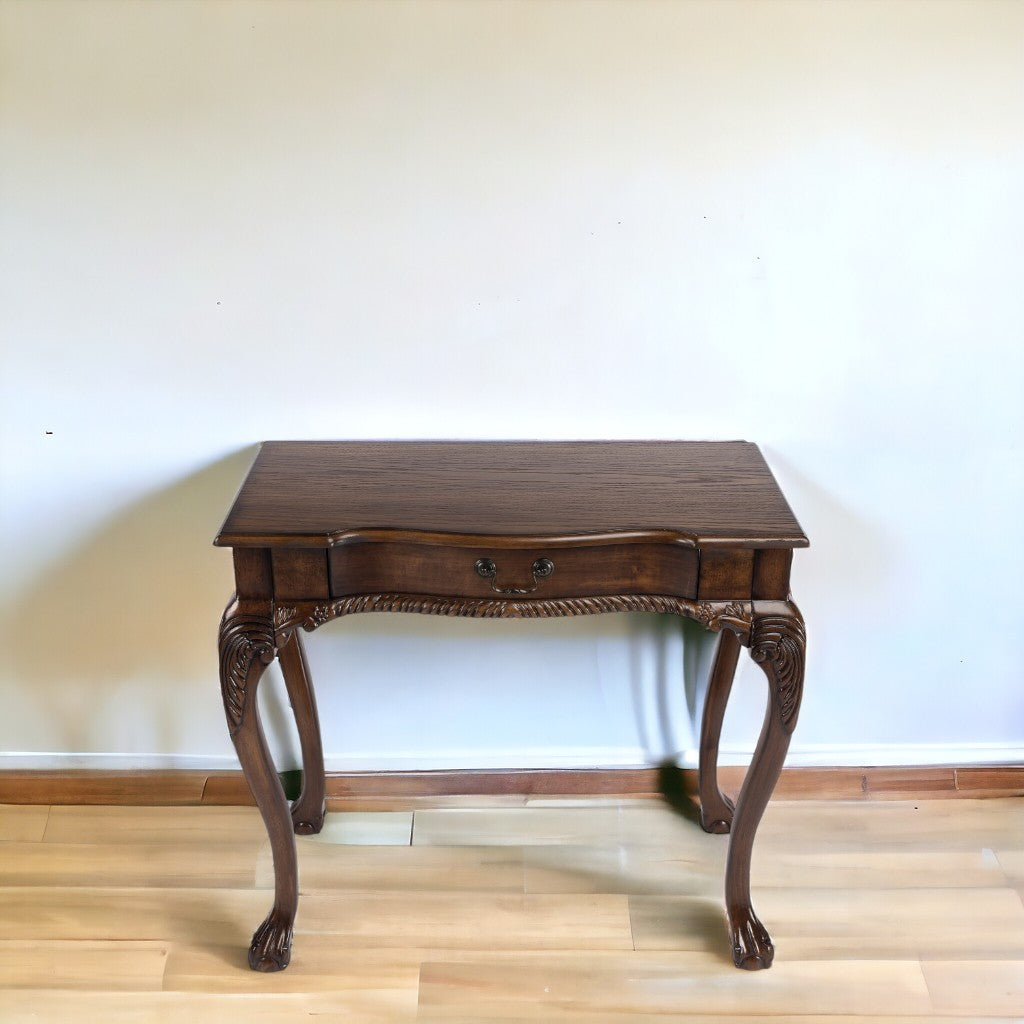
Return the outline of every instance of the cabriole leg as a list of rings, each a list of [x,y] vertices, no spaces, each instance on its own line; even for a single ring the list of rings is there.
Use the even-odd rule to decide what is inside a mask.
[[[750,893],[750,872],[752,848],[757,828],[779,776],[797,719],[802,693],[805,655],[805,633],[803,621],[796,606],[788,602],[759,602],[755,604],[751,631],[750,654],[767,675],[769,691],[766,713],[759,741],[736,804],[726,870],[726,901],[733,957],[737,967],[753,970],[770,968],[774,955],[772,940],[753,910]]]
[[[325,813],[325,784],[322,742],[318,716],[308,663],[298,628],[278,637],[278,657],[296,722],[300,743],[303,767],[301,792],[291,807],[291,814],[296,834],[306,835],[319,833],[323,825]]]
[[[699,755],[698,785],[701,824],[706,832],[721,834],[728,833],[733,819],[734,807],[732,801],[720,791],[717,772],[720,736],[725,713],[734,678],[740,647],[740,639],[731,629],[721,629],[711,671],[703,709]]]
[[[221,622],[219,641],[221,686],[228,726],[246,779],[259,808],[270,839],[275,875],[275,899],[270,913],[254,934],[248,957],[251,969],[266,972],[283,970],[289,964],[293,929],[298,899],[297,861],[292,822],[284,792],[270,754],[260,720],[257,703],[257,689],[262,674],[275,655],[275,640],[270,601],[231,600]]]

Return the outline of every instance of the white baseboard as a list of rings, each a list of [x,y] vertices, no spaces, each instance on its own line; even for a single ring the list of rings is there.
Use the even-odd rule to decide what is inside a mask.
[[[366,752],[325,755],[325,765],[327,772],[462,770],[629,768],[650,767],[654,762],[640,748],[558,748],[505,750],[467,750],[391,752],[381,755]],[[1024,744],[967,743],[963,744],[793,745],[786,762],[787,767],[891,767],[937,765],[1024,764]],[[232,755],[199,755],[61,752],[0,752],[0,771],[166,771],[170,770],[235,771],[240,766]],[[720,765],[748,765],[752,754],[750,749],[722,748]],[[697,750],[685,750],[675,760],[681,767],[692,768],[697,766]]]

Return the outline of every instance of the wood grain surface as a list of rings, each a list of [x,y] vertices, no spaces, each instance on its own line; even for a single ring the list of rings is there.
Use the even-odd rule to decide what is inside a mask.
[[[697,790],[697,773],[693,769],[663,768],[495,770],[368,771],[327,774],[327,796],[337,810],[358,802],[453,800],[490,797],[500,800],[524,801],[533,796],[691,798]],[[185,770],[140,772],[82,771],[0,771],[0,804],[147,805],[252,805],[253,799],[241,771],[202,772]],[[775,789],[776,798],[791,800],[908,800],[1024,796],[1024,764],[982,766],[946,766],[878,768],[847,767],[785,768]],[[746,770],[740,766],[719,768],[719,779],[727,794],[736,795]],[[21,829],[31,829],[32,820],[21,812],[14,817]],[[46,818],[44,806],[35,821],[40,833]],[[0,828],[7,811],[0,805]]]
[[[379,529],[474,535],[482,533],[536,537],[628,532],[666,532],[705,546],[719,544],[765,548],[806,547],[807,540],[756,445],[746,442],[643,441],[519,442],[379,442],[277,441],[264,443],[215,543],[222,546],[326,546],[358,538],[359,532]]]
[[[245,940],[274,880],[262,823],[255,809],[191,807],[0,807],[0,1019],[6,1024],[191,1024],[201,1020],[262,1024],[318,1019],[375,1024],[561,1024],[783,1024],[966,1024],[1019,1022],[1024,997],[1024,801],[1020,798],[914,802],[774,802],[765,815],[754,872],[782,954],[770,972],[737,972],[722,945],[721,875],[728,841],[650,799],[536,798],[527,806],[490,806],[477,802],[419,810],[331,813],[322,835],[298,838],[305,902],[296,923],[299,955],[288,972],[258,975],[245,966]]]

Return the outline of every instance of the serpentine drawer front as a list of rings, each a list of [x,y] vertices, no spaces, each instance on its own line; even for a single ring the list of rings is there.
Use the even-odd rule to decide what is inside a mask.
[[[786,598],[791,552],[787,550],[701,550],[677,540],[636,539],[629,544],[555,538],[502,546],[498,538],[466,538],[456,545],[451,537],[411,541],[402,532],[365,531],[333,548],[277,547],[269,549],[275,595],[279,600],[310,601],[368,593],[397,593],[445,596],[487,597],[496,595],[553,598],[605,595],[654,594],[694,599]]]
[[[478,617],[546,617],[636,610],[688,616],[720,635],[703,711],[698,782],[701,825],[711,833],[731,832],[724,891],[732,956],[737,966],[752,970],[770,967],[775,948],[750,904],[749,873],[755,831],[779,775],[801,703],[805,642],[803,619],[788,595],[792,552],[808,542],[756,446],[745,442],[647,442],[269,442],[262,446],[215,543],[233,549],[236,592],[223,615],[219,641],[221,688],[229,732],[270,836],[275,876],[274,906],[253,937],[248,959],[253,970],[280,971],[289,963],[299,888],[295,833],[319,832],[325,813],[324,761],[316,704],[301,635],[353,611],[406,611]],[[770,691],[764,727],[736,807],[717,787],[717,754],[721,727],[739,652],[744,645],[765,674]],[[303,765],[303,787],[293,806],[288,806],[260,724],[257,691],[263,670],[278,658],[298,727]]]
[[[573,597],[600,594],[662,593],[695,598],[698,572],[697,550],[677,545],[634,545],[610,544],[561,547],[551,543],[512,548],[473,543],[462,546],[402,542],[368,541],[346,544],[329,550],[331,596],[389,592],[487,598],[495,595],[546,598]]]

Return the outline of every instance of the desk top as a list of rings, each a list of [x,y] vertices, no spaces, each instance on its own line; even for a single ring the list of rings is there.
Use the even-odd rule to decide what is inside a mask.
[[[667,533],[684,543],[720,547],[796,548],[809,544],[756,445],[748,442],[664,441],[265,441],[214,544],[239,547],[307,546],[328,547],[349,542],[370,531],[389,530],[450,534],[554,537],[614,533]]]

